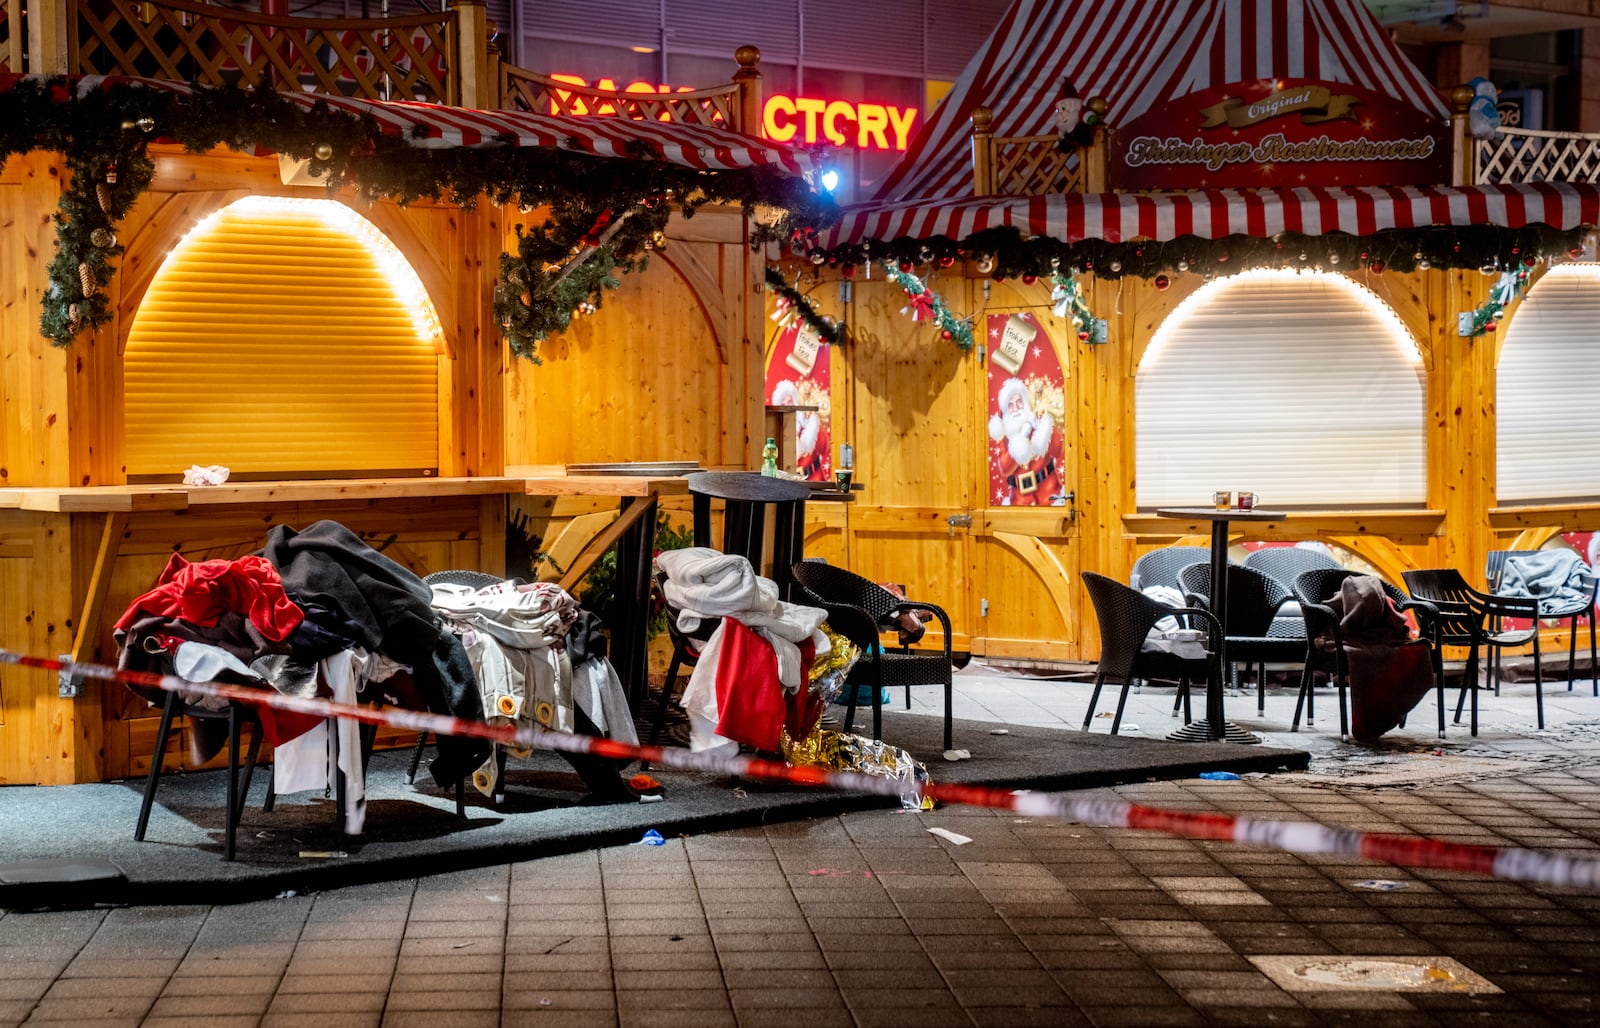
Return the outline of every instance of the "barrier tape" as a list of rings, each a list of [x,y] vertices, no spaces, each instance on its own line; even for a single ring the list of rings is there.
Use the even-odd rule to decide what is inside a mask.
[[[1092,825],[1161,832],[1200,840],[1229,841],[1297,853],[1352,857],[1404,867],[1454,870],[1517,881],[1600,889],[1600,859],[1566,856],[1523,849],[1446,842],[1434,839],[1328,828],[1314,823],[1270,821],[1235,815],[1167,810],[1116,800],[1076,798],[1062,793],[1021,793],[988,787],[928,782],[916,787],[918,794],[939,802],[1009,810],[1023,815],[1069,819]],[[908,794],[902,782],[871,775],[790,764],[743,756],[721,757],[674,747],[629,744],[535,727],[522,728],[405,709],[358,706],[212,682],[191,682],[174,676],[116,669],[103,665],[29,656],[0,648],[0,663],[203,695],[320,717],[341,717],[364,723],[482,739],[519,748],[530,747],[623,760],[638,760],[674,768],[895,797]]]

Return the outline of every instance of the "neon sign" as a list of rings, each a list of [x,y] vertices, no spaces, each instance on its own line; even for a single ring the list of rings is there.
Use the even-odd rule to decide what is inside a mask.
[[[765,99],[761,128],[764,136],[776,142],[792,142],[902,151],[906,150],[918,112],[917,108],[775,94]],[[691,92],[692,88],[653,84],[641,80],[629,83],[619,90],[614,80],[602,78],[591,88],[607,91],[649,95]],[[560,98],[569,114],[616,114],[614,106],[601,101],[591,111],[580,99],[564,96]],[[553,80],[588,88],[588,81],[577,75],[551,74]]]

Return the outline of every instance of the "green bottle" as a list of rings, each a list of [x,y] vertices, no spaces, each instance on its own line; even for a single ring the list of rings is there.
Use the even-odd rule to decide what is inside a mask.
[[[761,474],[768,477],[777,477],[777,463],[778,449],[775,439],[769,436],[763,450]]]

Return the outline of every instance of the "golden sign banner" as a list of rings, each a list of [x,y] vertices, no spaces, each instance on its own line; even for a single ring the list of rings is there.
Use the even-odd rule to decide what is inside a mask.
[[[1253,125],[1271,118],[1300,113],[1303,125],[1354,118],[1352,107],[1361,102],[1358,97],[1348,94],[1334,94],[1325,86],[1307,85],[1274,92],[1259,100],[1247,103],[1239,98],[1227,98],[1216,104],[1201,109],[1201,130],[1226,124],[1236,129]]]

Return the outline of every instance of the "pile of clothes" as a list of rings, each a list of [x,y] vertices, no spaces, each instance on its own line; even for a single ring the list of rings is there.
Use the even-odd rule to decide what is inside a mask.
[[[300,531],[281,525],[270,529],[264,547],[242,558],[192,563],[175,553],[153,588],[136,599],[114,626],[121,668],[175,675],[193,681],[219,681],[350,703],[380,696],[388,704],[476,721],[490,714],[518,719],[526,711],[542,724],[540,700],[500,714],[502,695],[526,696],[527,673],[513,661],[558,668],[538,684],[549,703],[549,727],[610,732],[632,741],[632,720],[616,713],[626,707],[593,625],[573,636],[572,628],[583,622],[574,600],[552,587],[520,592],[513,586],[486,600],[449,593],[437,609],[435,589],[335,521],[319,521]],[[280,794],[327,787],[334,749],[347,783],[347,833],[362,830],[364,786],[358,725],[340,720],[336,747],[328,737],[326,719],[277,712],[259,707],[264,737],[275,746],[274,785]],[[440,736],[430,773],[444,787],[494,764],[492,743],[476,739]],[[578,769],[591,789],[609,799],[631,798],[614,762],[586,762]],[[201,719],[190,734],[195,762],[207,760],[226,743],[220,723]],[[200,709],[226,707],[227,702],[193,693],[180,698]],[[496,631],[512,641],[491,654]],[[139,690],[153,702],[162,702],[158,690]],[[562,692],[545,686],[560,677]]]

